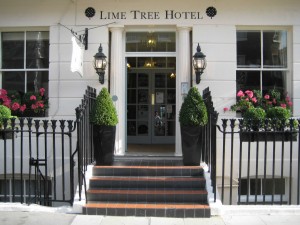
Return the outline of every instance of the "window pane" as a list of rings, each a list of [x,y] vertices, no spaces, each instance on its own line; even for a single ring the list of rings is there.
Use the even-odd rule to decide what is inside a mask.
[[[246,91],[247,90],[260,90],[260,72],[258,71],[237,71],[236,75],[237,87],[237,91],[240,90]]]
[[[128,73],[128,83],[127,84],[128,88],[136,88],[136,73]]]
[[[134,121],[128,121],[127,126],[127,135],[130,136],[135,136],[136,134],[136,122]]]
[[[49,32],[27,32],[26,35],[26,68],[49,68]]]
[[[277,178],[279,179],[275,179],[275,194],[285,194],[285,180],[283,179]]]
[[[263,32],[263,59],[264,67],[267,68],[271,68],[269,67],[276,68],[286,68],[287,66],[287,32],[285,31],[270,31],[266,32]]]
[[[247,188],[248,190],[247,185],[247,179],[241,179],[241,189],[240,187],[241,191],[241,195],[247,195]]]
[[[128,32],[130,33],[126,33],[126,51],[129,52],[175,52],[176,50],[175,46],[176,46],[175,42],[176,38],[175,32]]]
[[[27,73],[27,92],[31,91],[34,92],[38,92],[40,88],[45,88],[46,92],[48,91],[48,71],[32,71]],[[49,93],[45,93],[47,97],[48,94]]]
[[[278,90],[281,94],[281,96],[283,96],[285,92],[286,74],[285,72],[281,71],[263,71],[262,82],[263,90],[263,94],[265,94],[274,89]]]
[[[238,31],[237,34],[237,65],[239,68],[242,67],[249,67],[260,68],[261,66],[261,49],[260,32],[258,31]]]
[[[2,68],[5,69],[23,69],[24,67],[24,33],[22,32],[9,32],[5,33],[2,33]]]
[[[128,89],[127,94],[127,103],[132,104],[136,103],[136,90],[135,89],[133,90]]]
[[[269,195],[273,195],[273,186],[274,188],[273,184],[273,180],[271,179],[266,179],[266,181],[263,180],[262,182],[263,186],[264,193],[263,194]]]
[[[2,72],[2,88],[8,90],[8,91],[12,91],[16,90],[24,93],[25,91],[25,72],[20,72],[20,71],[18,72]]]
[[[260,195],[261,193],[261,179],[250,179],[250,195]]]

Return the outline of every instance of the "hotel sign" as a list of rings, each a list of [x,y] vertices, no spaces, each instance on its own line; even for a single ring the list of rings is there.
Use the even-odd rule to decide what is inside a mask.
[[[128,19],[139,20],[158,20],[162,19],[169,20],[183,19],[190,20],[199,20],[203,19],[203,14],[197,11],[181,11],[183,12],[172,10],[164,10],[163,12],[153,11],[148,11],[132,10],[128,12],[124,11],[117,12],[107,11],[100,11],[100,19],[103,20],[124,20]]]

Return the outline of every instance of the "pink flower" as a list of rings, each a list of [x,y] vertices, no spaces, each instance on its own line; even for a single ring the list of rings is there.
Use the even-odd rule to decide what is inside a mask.
[[[289,100],[288,104],[290,107],[294,104],[290,101]]]
[[[30,97],[30,101],[31,100],[35,101],[36,100],[36,96],[35,95],[31,95]]]
[[[252,102],[257,103],[257,101],[256,97],[254,97],[250,100],[252,100]]]
[[[286,104],[281,103],[283,104],[279,105],[283,108],[286,108]]]
[[[9,108],[10,108],[11,102],[11,100],[7,98],[6,98],[3,103],[3,105]]]
[[[270,99],[270,97],[267,93],[264,97],[266,100]]]
[[[245,101],[249,101],[249,98],[246,98]]]
[[[285,100],[288,102],[290,102],[290,97],[288,96],[286,96]]]
[[[273,104],[276,104],[277,103],[275,97],[273,100]]]
[[[252,91],[248,90],[244,92],[249,96],[247,97],[253,98],[254,95]]]
[[[44,88],[40,88],[40,90],[39,91],[41,96],[43,96],[45,92],[45,89]]]
[[[20,104],[16,102],[14,102],[11,107],[12,110],[15,111],[20,108]]]
[[[241,89],[239,92],[238,90],[237,97],[243,97],[244,95],[243,91]]]
[[[32,108],[33,110],[37,109],[37,106],[34,104],[32,104],[31,106],[31,110]]]
[[[7,91],[4,89],[0,89],[0,96],[2,96],[7,95]]]
[[[25,111],[26,107],[26,105],[24,104],[20,107],[20,111],[23,112]]]
[[[36,103],[37,107],[42,108],[44,108],[44,105],[42,101],[40,101]]]
[[[224,107],[223,111],[224,109],[224,113],[225,112],[229,110],[229,108],[228,107]]]

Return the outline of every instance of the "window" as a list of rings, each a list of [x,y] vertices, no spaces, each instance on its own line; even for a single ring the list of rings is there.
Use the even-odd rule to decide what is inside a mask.
[[[126,35],[126,52],[175,52],[176,50],[176,36],[175,32],[127,32]]]
[[[287,30],[238,30],[236,36],[237,34],[237,70],[236,74],[237,90],[261,90],[263,94],[275,88],[283,94],[286,92],[287,86],[288,58],[288,48],[287,46],[288,34]]]
[[[21,177],[17,177],[13,180],[11,175],[6,175],[9,177],[5,179],[6,180],[0,178],[0,202],[25,202],[30,203],[30,201],[36,201],[35,197],[40,198],[42,199],[47,197],[49,200],[51,197],[52,192],[51,187],[52,184],[50,179],[48,179],[46,187],[44,180],[34,180],[34,178],[29,179],[29,175],[24,175],[24,176],[23,180],[19,179]],[[47,195],[44,194],[46,191]]]
[[[249,184],[247,179],[241,179],[241,188],[240,186],[241,193],[241,197],[249,196],[253,196],[257,195],[258,197],[262,197],[263,195],[267,195],[266,201],[271,201],[271,200],[270,196],[274,195],[275,199],[279,200],[278,199],[277,196],[283,195],[284,197],[285,193],[285,179],[278,178],[274,178],[274,180],[270,178],[265,178],[267,179],[261,178],[255,179],[253,178],[249,178]],[[241,202],[245,200],[245,198],[241,198]],[[258,198],[258,201],[262,201],[262,198]]]
[[[17,91],[22,94],[30,91],[35,92],[44,87],[47,92],[48,88],[49,54],[49,31],[21,31],[13,32],[0,32],[0,88],[6,89],[8,91]]]

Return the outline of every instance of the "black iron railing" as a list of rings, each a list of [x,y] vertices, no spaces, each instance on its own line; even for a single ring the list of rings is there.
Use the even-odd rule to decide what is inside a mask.
[[[10,202],[33,203],[50,206],[57,204],[66,203],[73,204],[76,186],[79,182],[79,194],[81,194],[86,169],[88,164],[93,162],[92,128],[89,121],[92,106],[96,96],[96,90],[90,87],[88,87],[82,101],[81,105],[76,108],[76,121],[70,120],[44,120],[29,118],[21,118],[4,120],[3,127],[0,131],[0,202]],[[75,130],[77,133],[77,140],[76,135]]]
[[[218,128],[222,135],[222,143],[218,152],[220,158],[216,163],[221,166],[219,188],[222,204],[295,204],[299,205],[300,173],[300,156],[299,152],[300,148],[300,136],[299,132],[300,124],[300,120],[291,118],[285,126],[286,121],[271,120],[267,120],[258,127],[251,126],[251,123],[245,123],[243,119],[222,119],[222,124]]]
[[[85,173],[87,169],[87,166],[91,164],[94,160],[93,132],[93,128],[90,122],[90,117],[91,113],[96,97],[96,89],[88,87],[84,96],[82,102],[80,106],[76,108],[76,116],[77,120],[76,121],[78,125],[77,134],[77,147],[74,153],[74,157],[77,153],[78,163],[78,178],[79,196],[79,200],[81,200],[82,187],[84,187],[86,193],[86,186]]]
[[[215,110],[212,99],[211,93],[208,88],[207,88],[203,90],[203,99],[205,103],[207,109],[208,115],[208,124],[203,128],[204,132],[202,132],[203,138],[201,139],[205,141],[202,144],[202,158],[201,160],[207,164],[211,175],[211,182],[214,194],[214,201],[216,201],[216,172],[217,166],[216,162],[217,152],[217,142],[216,144],[217,138],[217,126],[216,128],[218,118],[218,114]]]

